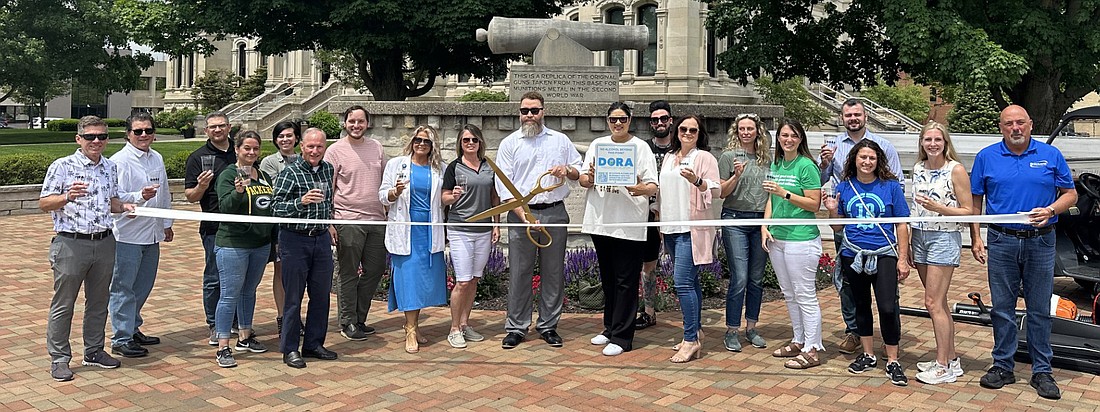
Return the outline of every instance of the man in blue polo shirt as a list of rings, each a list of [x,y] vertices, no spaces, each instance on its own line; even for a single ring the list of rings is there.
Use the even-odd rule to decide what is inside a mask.
[[[1066,211],[1078,201],[1071,172],[1063,156],[1057,148],[1031,139],[1032,121],[1023,106],[1012,105],[1001,111],[999,127],[1004,139],[981,150],[975,159],[971,177],[975,214],[982,214],[982,205],[988,214],[1010,214],[1029,211],[1030,224],[989,224],[985,245],[975,225],[971,229],[972,249],[975,259],[982,263],[988,262],[988,278],[993,306],[991,312],[994,332],[993,365],[979,383],[982,387],[997,389],[1015,382],[1013,357],[1018,345],[1015,311],[1021,283],[1027,312],[1027,332],[1028,350],[1032,360],[1031,386],[1044,398],[1060,399],[1060,392],[1051,374],[1052,349],[1050,344],[1051,322],[1050,308],[1055,258],[1055,235],[1053,227],[1059,213]]]

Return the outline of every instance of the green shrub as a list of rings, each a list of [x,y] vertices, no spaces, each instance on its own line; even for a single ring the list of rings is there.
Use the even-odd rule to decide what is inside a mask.
[[[9,185],[41,184],[49,166],[53,160],[49,155],[35,153],[37,154],[20,154],[0,155],[0,186]]]
[[[185,178],[185,170],[186,161],[191,152],[183,151],[175,153],[175,154],[164,158],[165,168],[168,178],[170,179]]]
[[[342,129],[339,118],[334,114],[325,110],[321,110],[313,113],[309,118],[308,121],[310,127],[317,127],[324,131],[327,137],[333,139],[339,138]]]
[[[126,127],[126,119],[108,118],[101,119],[106,123],[108,127]]]
[[[170,111],[163,111],[155,115],[154,119],[158,128],[184,129],[192,127],[195,117],[204,114],[196,109],[183,108],[185,109],[177,109]]]
[[[459,98],[458,101],[463,102],[471,102],[475,101],[484,102],[508,102],[508,96],[503,92],[497,91],[493,91],[486,89],[481,89],[468,92]]]
[[[47,122],[46,129],[50,131],[71,131],[76,132],[79,121],[78,119],[59,119]]]

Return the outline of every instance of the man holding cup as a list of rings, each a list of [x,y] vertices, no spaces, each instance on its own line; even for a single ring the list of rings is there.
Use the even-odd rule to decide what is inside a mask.
[[[889,140],[867,130],[866,110],[861,100],[850,97],[842,105],[840,122],[845,125],[845,135],[837,136],[830,145],[827,137],[827,143],[821,147],[819,163],[821,184],[833,182],[826,191],[826,195],[835,195],[835,184],[841,181],[848,155],[852,148],[864,138],[870,139],[878,144],[886,154],[888,165],[892,173],[900,179],[903,175],[901,162],[897,150]],[[856,312],[853,299],[840,276],[840,267],[838,264],[834,276],[834,281],[841,299],[842,316],[845,323],[845,339],[839,343],[839,352],[846,354],[850,354],[861,348],[856,325]],[[843,240],[843,230],[833,234],[835,250],[840,251]],[[905,183],[903,179],[901,184],[904,189]]]
[[[202,212],[219,213],[218,198],[212,181],[229,165],[237,162],[236,153],[231,148],[232,142],[229,136],[230,124],[226,115],[220,112],[212,112],[205,117],[205,132],[208,137],[207,143],[190,154],[186,162],[185,171],[185,197],[188,202],[199,202]],[[203,303],[209,334],[208,344],[215,347],[218,343],[214,333],[214,322],[217,303],[220,297],[219,273],[217,267],[214,249],[215,236],[219,226],[218,222],[201,221],[199,227],[199,233],[204,250],[205,264],[202,283]]]
[[[120,217],[114,221],[114,234],[116,241],[116,250],[113,274],[111,282],[109,307],[113,332],[112,341],[112,353],[126,357],[143,357],[149,352],[144,346],[160,344],[160,338],[143,334],[139,329],[143,323],[141,311],[153,287],[158,268],[160,252],[159,243],[173,241],[172,219],[145,217]],[[109,159],[117,166],[118,196],[124,202],[142,204],[146,207],[171,209],[171,194],[168,189],[166,172],[162,156],[150,147],[155,138],[154,118],[149,113],[140,113],[127,118],[127,144]]]
[[[54,289],[46,332],[47,350],[51,359],[51,377],[57,381],[69,381],[75,377],[69,366],[72,356],[69,340],[76,300],[83,285],[85,295],[83,331],[84,351],[82,365],[116,369],[121,363],[102,350],[105,338],[104,329],[108,313],[109,292],[117,244],[112,234],[113,213],[133,211],[134,205],[119,200],[115,163],[101,156],[109,136],[106,122],[95,116],[85,116],[79,121],[75,138],[80,147],[74,154],[56,160],[49,166],[42,186],[39,204],[40,209],[51,214],[56,235],[51,242],[48,255],[54,275]]]
[[[282,263],[282,279],[285,292],[284,306],[282,310],[283,324],[280,339],[280,350],[285,364],[294,368],[306,368],[303,356],[326,360],[336,360],[337,354],[324,348],[332,283],[333,262],[331,250],[332,240],[328,224],[316,223],[281,224],[278,249]],[[273,216],[303,219],[333,219],[333,191],[334,167],[324,159],[326,148],[326,136],[321,129],[311,128],[305,131],[301,144],[303,160],[288,165],[274,180]],[[307,289],[309,298],[302,347],[299,351],[300,332],[303,328],[301,317],[301,304]]]

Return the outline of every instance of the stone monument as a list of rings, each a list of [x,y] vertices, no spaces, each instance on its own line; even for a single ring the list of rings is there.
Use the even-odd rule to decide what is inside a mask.
[[[616,67],[594,65],[593,51],[634,49],[641,50],[646,48],[648,40],[648,27],[641,25],[613,25],[549,19],[526,19],[493,17],[486,29],[478,29],[475,34],[478,41],[487,42],[492,52],[497,54],[512,53],[529,53],[533,55],[533,65],[511,65],[510,99],[514,101],[527,91],[539,91],[547,101],[568,102],[607,102],[618,101],[620,69]]]

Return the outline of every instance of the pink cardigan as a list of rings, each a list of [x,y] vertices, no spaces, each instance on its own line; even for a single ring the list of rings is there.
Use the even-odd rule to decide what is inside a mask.
[[[709,220],[713,218],[713,214],[710,210],[712,205],[712,201],[718,197],[720,189],[717,159],[710,152],[699,150],[694,160],[692,168],[706,183],[708,190],[702,191],[693,191],[689,203],[691,220]],[[716,235],[716,228],[709,226],[693,226],[690,230],[692,243],[693,261],[695,265],[712,264],[714,260],[713,252]],[[675,164],[680,163],[678,155]]]

